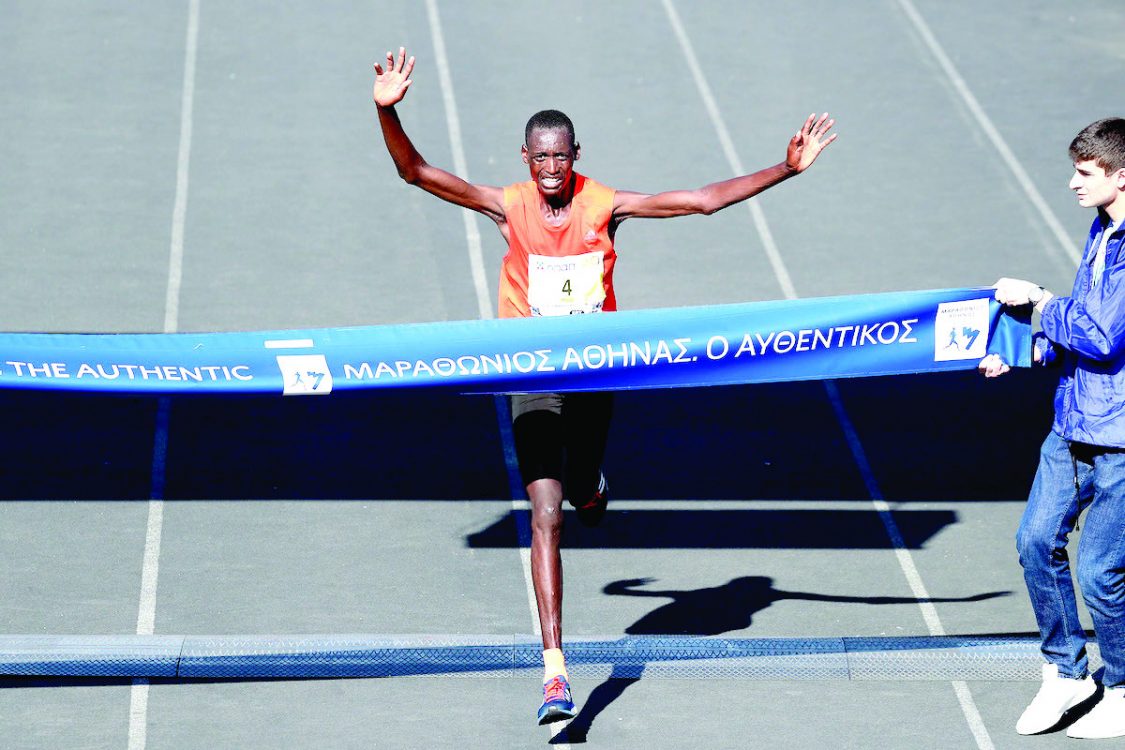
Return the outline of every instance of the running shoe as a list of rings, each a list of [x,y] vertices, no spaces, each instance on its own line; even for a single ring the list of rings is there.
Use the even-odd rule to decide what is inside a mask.
[[[1017,721],[1016,730],[1021,735],[1037,734],[1046,731],[1056,725],[1070,709],[1084,702],[1095,693],[1097,686],[1090,675],[1081,680],[1060,677],[1057,665],[1045,663],[1042,667],[1042,684],[1036,696]]]
[[[1084,739],[1101,739],[1125,736],[1125,687],[1105,688],[1103,696],[1090,712],[1071,725],[1066,733],[1068,737]]]
[[[543,685],[544,700],[537,714],[539,726],[555,722],[574,718],[576,714],[575,706],[572,700],[570,688],[566,678],[561,675],[557,675]]]
[[[608,502],[608,483],[603,473],[600,473],[598,486],[592,498],[582,505],[575,505],[579,521],[585,526],[592,527],[599,525],[606,514]]]

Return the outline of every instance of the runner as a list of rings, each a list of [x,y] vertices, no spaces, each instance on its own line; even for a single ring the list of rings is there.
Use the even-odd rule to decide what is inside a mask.
[[[1068,149],[1075,168],[1070,184],[1081,206],[1097,209],[1070,297],[1056,297],[1036,283],[1002,277],[996,284],[995,298],[1004,305],[1034,305],[1040,313],[1042,332],[1037,335],[1033,356],[1037,363],[1060,366],[1062,371],[1054,402],[1055,416],[1052,430],[1042,445],[1037,472],[1017,535],[1019,557],[1042,639],[1043,678],[1040,690],[1016,723],[1019,734],[1041,733],[1058,724],[1068,710],[1090,699],[1098,689],[1088,670],[1086,633],[1079,619],[1067,548],[1067,538],[1086,509],[1076,570],[1083,597],[1091,616],[1105,667],[1102,682],[1105,692],[1091,711],[1068,727],[1067,736],[1077,738],[1125,737],[1125,509],[1125,249],[1125,119],[1111,118],[1092,123],[1078,134]],[[1009,368],[994,354],[981,361],[980,369],[988,378],[1005,374]]]
[[[556,109],[534,114],[526,125],[521,155],[532,179],[502,188],[473,184],[426,162],[405,133],[396,109],[411,84],[415,60],[400,46],[397,57],[388,51],[383,64],[376,63],[373,96],[386,145],[402,179],[444,200],[481,213],[495,222],[509,249],[500,267],[499,316],[503,318],[606,312],[617,310],[613,281],[616,230],[628,218],[663,218],[712,213],[747,199],[807,169],[836,135],[827,135],[834,122],[825,115],[810,115],[788,144],[785,161],[754,173],[688,190],[649,194],[614,190],[573,171],[581,152],[570,118]],[[512,399],[513,430],[520,471],[532,508],[531,569],[544,646],[544,699],[537,715],[540,725],[576,716],[561,646],[562,567],[559,549],[564,496],[575,508],[582,524],[597,525],[606,514],[608,486],[600,468],[613,407],[610,393],[513,395]]]

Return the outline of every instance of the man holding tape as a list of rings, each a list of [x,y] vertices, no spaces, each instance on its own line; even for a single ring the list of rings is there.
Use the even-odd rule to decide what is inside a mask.
[[[384,64],[375,63],[376,79],[373,90],[383,137],[401,178],[446,201],[479,212],[495,222],[508,247],[500,272],[499,317],[507,318],[590,313],[617,310],[613,281],[615,232],[628,218],[664,218],[711,213],[749,198],[807,169],[836,135],[827,135],[835,121],[811,115],[789,142],[785,161],[759,171],[696,189],[650,194],[613,190],[573,171],[581,152],[569,117],[555,110],[540,111],[527,122],[521,154],[532,179],[503,188],[473,184],[425,162],[406,134],[395,109],[408,90],[415,61],[400,47],[397,57],[388,51]],[[561,646],[562,567],[559,550],[564,496],[575,507],[580,522],[596,525],[606,512],[607,486],[601,466],[612,409],[611,393],[577,394],[525,394],[512,396],[513,431],[520,471],[532,508],[531,569],[544,646],[544,700],[537,714],[540,725],[576,716]]]
[[[1054,424],[1042,447],[1038,469],[1017,536],[1020,561],[1042,638],[1043,684],[1016,724],[1019,734],[1036,734],[1057,725],[1067,711],[1094,696],[1097,686],[1088,672],[1086,632],[1080,622],[1066,545],[1070,532],[1077,528],[1079,516],[1086,509],[1077,564],[1077,578],[1093,622],[1105,668],[1102,681],[1105,693],[1090,712],[1069,727],[1067,736],[1079,738],[1125,737],[1125,230],[1125,119],[1111,118],[1092,123],[1078,134],[1068,149],[1075,168],[1070,184],[1082,206],[1097,209],[1070,297],[1056,297],[1035,283],[1005,278],[996,283],[995,299],[1006,305],[1033,304],[1040,313],[1042,333],[1037,334],[1033,357],[1038,363],[1063,367],[1056,395]],[[980,362],[980,369],[988,378],[1004,374],[1009,368],[994,354]]]

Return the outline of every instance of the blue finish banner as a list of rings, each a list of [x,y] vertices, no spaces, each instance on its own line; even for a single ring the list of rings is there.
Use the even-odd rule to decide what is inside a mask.
[[[344,389],[442,387],[468,393],[604,390],[722,385],[930,372],[974,368],[983,355],[997,353],[1013,366],[1030,365],[1030,316],[1017,317],[994,301],[989,287],[763,302],[558,317],[258,332],[155,334],[72,334],[0,333],[0,388],[149,393],[273,393],[289,395],[321,395]]]

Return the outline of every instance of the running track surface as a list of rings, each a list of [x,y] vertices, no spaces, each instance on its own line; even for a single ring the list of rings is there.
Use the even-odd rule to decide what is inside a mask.
[[[582,171],[618,188],[651,191],[694,186],[780,161],[787,139],[811,111],[830,111],[841,137],[810,172],[745,205],[706,218],[627,223],[618,235],[620,302],[636,308],[989,284],[1007,274],[1066,291],[1090,216],[1069,195],[1066,145],[1078,128],[1103,115],[1125,67],[1118,37],[1125,13],[1116,3],[889,1],[779,6],[766,2],[452,3],[285,5],[184,0],[162,4],[0,2],[0,269],[5,330],[86,331],[238,330],[469,319],[490,308],[503,244],[492,227],[399,182],[382,145],[370,99],[371,63],[401,43],[420,60],[401,117],[426,159],[495,186],[524,178],[517,152],[526,116],[547,106],[566,110],[577,124]],[[0,630],[9,634],[531,634],[534,626],[520,541],[521,498],[513,500],[495,408],[489,399],[351,396],[318,401],[102,398],[0,393],[6,416],[0,492]],[[1025,635],[1034,630],[1011,540],[1049,416],[1050,377],[1020,372],[997,384],[968,375],[842,382],[835,395],[819,384],[622,395],[607,458],[616,500],[603,530],[567,530],[565,632],[576,638],[674,631],[756,638]],[[0,693],[0,732],[6,747],[526,747],[546,745],[747,747],[987,748],[1067,746],[1064,735],[1019,738],[1012,728],[1035,683],[988,680],[986,671],[954,682],[575,677],[582,717],[559,736],[534,726],[535,677],[420,675],[383,679],[153,684],[16,681]],[[474,232],[479,232],[482,280],[474,279]],[[890,517],[902,536],[896,550],[881,519]]]

